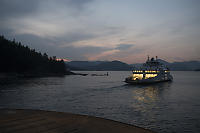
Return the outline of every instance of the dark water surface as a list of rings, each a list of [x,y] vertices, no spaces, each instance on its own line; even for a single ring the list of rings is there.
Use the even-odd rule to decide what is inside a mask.
[[[172,82],[161,83],[152,85],[128,85],[123,82],[124,78],[130,75],[132,72],[109,72],[109,76],[79,76],[75,75],[62,77],[29,78],[23,78],[19,79],[13,78],[7,78],[9,79],[1,78],[0,81],[0,108],[12,108],[35,109],[50,110],[54,111],[69,112],[96,116],[119,121],[150,129],[154,131],[163,133],[166,132],[170,133],[173,132],[181,133],[188,132],[200,133],[200,72],[171,72],[174,77],[174,81]],[[107,72],[83,72],[86,73],[98,73],[103,74]]]

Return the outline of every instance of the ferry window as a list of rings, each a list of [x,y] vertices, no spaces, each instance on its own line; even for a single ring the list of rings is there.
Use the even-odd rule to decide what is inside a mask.
[[[143,74],[133,74],[133,76],[132,76],[134,80],[139,79],[143,79]]]
[[[152,78],[157,76],[157,74],[146,74],[145,77],[145,79]]]

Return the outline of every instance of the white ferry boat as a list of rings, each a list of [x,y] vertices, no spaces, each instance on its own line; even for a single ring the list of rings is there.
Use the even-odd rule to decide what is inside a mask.
[[[127,83],[133,84],[137,84],[154,83],[168,81],[172,81],[173,79],[172,74],[171,76],[169,68],[159,61],[156,55],[156,59],[153,58],[149,59],[149,55],[146,63],[144,63],[142,67],[138,68],[134,68],[133,73],[131,76],[126,78],[125,81]]]

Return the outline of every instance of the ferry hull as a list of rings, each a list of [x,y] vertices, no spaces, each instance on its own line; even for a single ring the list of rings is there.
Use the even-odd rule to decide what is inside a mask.
[[[149,81],[139,80],[125,80],[126,83],[131,84],[150,84],[164,82],[168,82],[173,81],[171,79],[168,79],[164,80],[153,80]]]

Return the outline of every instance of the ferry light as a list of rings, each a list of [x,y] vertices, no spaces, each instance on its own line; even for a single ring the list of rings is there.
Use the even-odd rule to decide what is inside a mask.
[[[157,76],[157,74],[146,74],[145,77],[145,79],[152,78]]]
[[[133,80],[139,79],[143,79],[143,74],[133,74],[132,77]]]

